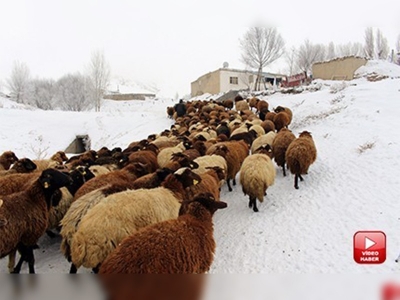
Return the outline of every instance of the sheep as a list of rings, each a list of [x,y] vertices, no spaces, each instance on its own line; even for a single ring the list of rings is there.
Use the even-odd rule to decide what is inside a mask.
[[[155,172],[141,177],[131,183],[125,185],[117,184],[111,184],[99,189],[90,192],[73,202],[71,206],[60,223],[62,227],[60,233],[62,237],[61,250],[65,257],[71,262],[70,249],[71,241],[82,219],[90,209],[102,201],[102,200],[110,195],[124,191],[128,189],[149,189],[159,187],[168,175],[173,173],[168,169],[160,169]],[[75,265],[71,265],[71,273],[76,273]]]
[[[149,173],[148,169],[145,165],[138,163],[131,163],[122,169],[98,176],[88,181],[81,186],[76,193],[74,197],[74,201],[89,192],[102,187],[108,184],[114,184],[112,183],[121,184],[125,182],[132,182],[139,177]]]
[[[286,162],[285,157],[287,149],[292,141],[296,138],[294,134],[288,129],[286,128],[282,128],[278,133],[272,143],[272,150],[274,159],[278,166],[282,167],[284,177],[285,176],[286,176],[285,164]]]
[[[268,155],[264,154],[252,154],[245,159],[240,170],[240,182],[242,186],[242,190],[245,195],[249,195],[249,207],[253,209],[254,212],[258,212],[256,200],[257,198],[262,203],[268,187],[274,184],[276,173],[274,166],[271,159]],[[272,151],[270,147],[268,151]]]
[[[232,180],[234,185],[236,185],[236,181],[235,178],[240,169],[241,165],[246,157],[248,156],[249,148],[247,144],[242,140],[240,141],[234,141],[224,142],[218,143],[214,145],[207,150],[207,155],[211,155],[214,154],[219,155],[225,158],[227,162],[228,169],[227,170],[227,183],[229,191],[232,191],[232,188],[230,184],[230,180]]]
[[[244,100],[240,100],[242,101],[237,101],[235,104],[235,109],[238,111],[242,111],[249,110],[249,106],[247,102]]]
[[[40,172],[33,172],[31,173],[11,174],[6,176],[0,177],[0,195],[8,195],[24,190],[26,186],[30,184],[31,182],[35,180],[40,176]]]
[[[271,131],[266,134],[259,137],[254,140],[251,146],[251,153],[253,154],[257,149],[263,145],[270,145],[272,148],[272,144],[276,136],[276,133]]]
[[[175,112],[175,111],[174,107],[167,107],[167,115],[169,119],[172,119]]]
[[[268,112],[268,108],[269,106],[268,102],[264,100],[260,100],[259,102],[258,100],[257,107],[257,112],[261,112],[266,113]]]
[[[228,171],[227,164],[225,158],[219,155],[206,155],[195,159],[194,162],[198,163],[198,168],[191,170],[195,173],[200,175],[205,173],[207,172],[209,168],[218,167],[224,171],[225,175],[225,179],[226,179],[227,169]]]
[[[28,158],[22,158],[15,162],[9,170],[0,171],[0,176],[4,176],[12,174],[23,173],[29,173],[35,171],[37,167],[35,163],[33,163],[33,161]]]
[[[249,131],[254,130],[257,132],[257,137],[261,136],[265,134],[265,130],[264,129],[261,125],[255,124],[253,124],[249,129]]]
[[[65,153],[66,152],[60,151],[59,151],[52,155],[50,159],[34,160],[32,161],[36,164],[37,168],[37,171],[42,171],[49,168],[57,168],[58,166],[62,166],[64,162],[68,160],[68,158]]]
[[[67,168],[71,170],[80,165],[88,166],[93,165],[95,160],[98,158],[97,153],[96,151],[92,150],[88,150],[82,154],[75,156],[70,157],[64,164]]]
[[[89,169],[94,175],[96,177],[100,175],[109,173],[113,171],[108,168],[104,166],[98,165],[93,165],[89,167]]]
[[[236,141],[242,140],[245,141],[250,148],[253,142],[257,137],[257,132],[253,129],[249,131],[232,135],[231,136],[229,139],[231,141],[235,140]]]
[[[170,147],[164,148],[158,153],[157,158],[157,162],[159,167],[161,168],[166,167],[169,162],[171,161],[172,155],[174,153],[183,152],[185,149],[183,143],[181,143],[174,147]]]
[[[201,179],[201,183],[192,186],[187,189],[187,194],[188,199],[193,198],[197,194],[205,192],[210,192],[217,201],[221,200],[220,199],[220,190],[221,186],[225,179],[225,171],[221,168],[217,166],[213,167],[208,167],[206,172],[200,175]]]
[[[274,125],[273,121],[269,120],[265,120],[260,124],[263,128],[265,132],[265,134],[271,131],[275,131],[275,123]]]
[[[257,105],[260,100],[258,98],[254,97],[250,99],[249,99],[248,103],[251,110],[254,108],[256,108],[257,111]]]
[[[315,162],[317,155],[317,151],[311,133],[307,131],[303,131],[298,138],[292,141],[287,149],[285,157],[288,169],[295,175],[294,184],[295,189],[299,189],[298,182],[299,177],[301,181],[303,181],[302,174],[307,174],[309,168],[311,164]]]
[[[288,128],[289,121],[289,117],[288,116],[285,112],[280,112],[274,116],[274,120],[273,121],[277,132],[278,132],[283,128]]]
[[[143,164],[148,166],[149,168],[149,172],[153,172],[159,168],[158,161],[157,163],[158,150],[157,146],[153,145],[147,145],[149,146],[144,146],[142,150],[131,153],[128,158],[129,162],[130,163],[134,163],[134,162]]]
[[[225,99],[227,100],[224,100],[220,103],[228,110],[234,109],[233,108],[234,104],[233,100],[229,99]]]
[[[230,135],[230,129],[227,122],[225,121],[222,122],[217,126],[216,131],[217,135],[223,134],[227,136],[229,139]]]
[[[275,113],[285,112],[288,115],[289,119],[288,126],[291,123],[293,115],[292,111],[289,108],[285,107],[279,106],[274,109]]]
[[[180,173],[176,172],[169,175],[159,188],[149,189],[129,190],[111,195],[104,199],[90,210],[87,213],[82,219],[77,231],[73,237],[71,245],[71,259],[73,264],[78,268],[82,266],[89,268],[97,268],[124,238],[128,236],[138,229],[161,221],[178,217],[178,212],[185,195],[185,189],[190,186],[201,182],[201,177],[186,168]]]
[[[100,274],[114,274],[118,273],[131,274],[144,274],[148,273],[155,274],[199,274],[206,273],[210,268],[213,261],[216,245],[213,234],[213,226],[212,217],[216,210],[226,208],[227,204],[224,202],[215,201],[211,193],[207,193],[196,196],[193,200],[184,204],[179,212],[179,217],[174,220],[168,220],[142,229],[134,233],[124,240],[122,242],[115,251],[111,253],[103,263],[100,269]]]
[[[164,167],[173,171],[177,171],[179,169],[183,167],[189,167],[192,169],[198,168],[198,164],[194,162],[186,155],[181,152],[177,152],[179,153],[173,153],[171,157],[171,161]]]
[[[5,151],[0,157],[0,171],[7,170],[11,167],[11,165],[17,161],[18,159],[14,152],[10,151]]]
[[[21,252],[21,260],[17,265],[13,272],[19,273],[23,261],[28,261],[29,265],[29,273],[34,273],[34,261],[33,248],[45,231],[47,227],[49,210],[52,205],[56,205],[58,203],[53,203],[54,199],[53,195],[58,189],[71,183],[71,178],[67,175],[53,169],[46,169],[40,175],[26,190],[6,196],[2,196],[3,204],[0,211],[1,219],[7,220],[6,226],[0,226],[0,259],[11,253],[18,248]]]

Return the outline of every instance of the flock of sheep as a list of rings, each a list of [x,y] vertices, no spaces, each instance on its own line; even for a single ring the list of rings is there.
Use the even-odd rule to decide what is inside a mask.
[[[304,130],[297,139],[288,128],[293,117],[290,108],[279,106],[270,112],[268,102],[256,98],[246,99],[238,96],[233,100],[226,100],[220,103],[213,101],[192,101],[186,103],[186,114],[178,118],[173,108],[167,107],[167,115],[176,122],[170,128],[139,141],[134,141],[125,148],[90,150],[82,154],[68,158],[61,150],[46,160],[18,159],[12,151],[4,152],[0,157],[0,258],[9,257],[8,272],[19,273],[24,262],[28,263],[30,273],[34,273],[34,253],[39,239],[44,233],[54,237],[57,230],[62,238],[60,250],[71,264],[70,273],[76,273],[79,267],[91,268],[95,273],[105,274],[126,273],[132,274],[155,273],[191,273],[200,274],[208,271],[212,263],[216,245],[214,240],[212,216],[218,210],[228,206],[220,200],[220,192],[226,183],[229,192],[233,190],[231,184],[236,185],[236,176],[240,171],[240,182],[243,193],[249,197],[249,207],[258,212],[257,201],[263,202],[268,188],[275,183],[276,171],[272,158],[286,177],[286,166],[294,176],[294,188],[299,189],[298,182],[316,159],[316,149],[310,133]],[[15,265],[17,251],[21,256]]]

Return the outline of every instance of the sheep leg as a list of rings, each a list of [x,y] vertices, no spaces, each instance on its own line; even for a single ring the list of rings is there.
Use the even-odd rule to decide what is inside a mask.
[[[256,198],[252,198],[253,206],[253,210],[254,212],[258,212],[259,211],[257,207]]]
[[[298,182],[298,176],[300,175],[295,174],[294,185],[295,189],[299,189]]]
[[[71,262],[71,266],[70,269],[69,274],[76,274],[77,273],[77,269],[75,265],[72,263]]]
[[[303,177],[299,174],[300,175],[298,175],[301,181],[304,181]]]
[[[15,264],[16,250],[14,250],[7,256],[9,257],[8,268],[11,274],[14,269]]]
[[[227,183],[228,189],[231,193],[232,189],[232,188],[230,184],[230,179],[227,179]]]
[[[282,167],[283,171],[283,175],[286,176],[285,163],[284,163]]]
[[[27,252],[27,258],[29,269],[29,273],[31,274],[35,274],[34,266],[35,260],[33,250],[35,248],[31,247],[28,247]]]
[[[234,177],[233,181],[232,181],[234,186],[236,186],[236,181]]]
[[[249,208],[252,208],[253,205],[252,200],[252,199],[249,195]]]

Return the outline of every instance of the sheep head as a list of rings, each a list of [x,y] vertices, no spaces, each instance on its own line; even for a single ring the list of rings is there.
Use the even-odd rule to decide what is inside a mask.
[[[214,170],[217,175],[217,176],[220,181],[225,180],[226,176],[225,178],[225,173],[224,169],[221,168],[217,166],[213,166],[211,167],[206,167],[206,169],[209,169]]]
[[[311,133],[312,132],[304,131],[300,133],[299,137],[304,137],[313,139],[312,138],[312,137]]]
[[[201,177],[197,174],[193,172],[192,172],[190,168],[181,168],[174,173],[174,175],[182,184],[184,188],[191,187],[189,186],[196,185],[202,181]]]
[[[14,164],[11,169],[15,170],[19,173],[26,173],[35,170],[37,167],[35,163],[31,160],[28,158],[23,158],[14,163]]]
[[[45,170],[44,170],[38,179],[42,187],[46,190],[53,190],[66,186],[70,185],[72,182],[72,180],[69,175],[66,174],[57,170],[50,168]]]
[[[203,207],[208,211],[210,212],[211,216],[219,209],[222,209],[227,207],[227,203],[221,201],[217,201],[211,193],[207,192],[205,193],[200,193],[195,196],[192,200],[186,201],[182,204],[181,209],[180,207],[179,215],[181,215],[189,213],[196,213],[198,210],[199,204]]]
[[[3,153],[2,156],[5,160],[11,164],[16,163],[14,162],[18,161],[18,157],[16,156],[14,152],[10,151],[7,151]]]
[[[254,151],[255,154],[264,154],[268,156],[272,159],[273,155],[272,149],[270,145],[269,144],[265,144],[261,146]]]

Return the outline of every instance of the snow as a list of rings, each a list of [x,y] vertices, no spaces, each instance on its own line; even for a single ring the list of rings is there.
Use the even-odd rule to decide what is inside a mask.
[[[319,156],[296,191],[293,186],[293,175],[283,177],[281,169],[277,169],[275,184],[268,189],[265,201],[258,205],[260,213],[254,213],[248,206],[248,198],[242,193],[239,181],[233,192],[229,193],[225,184],[222,188],[221,200],[228,203],[228,208],[216,212],[214,218],[215,236],[217,248],[210,274],[277,274],[286,273],[317,274],[321,273],[336,274],[376,273],[392,274],[398,272],[400,266],[394,262],[400,252],[400,204],[399,200],[400,188],[400,141],[398,131],[400,124],[400,67],[384,62],[372,62],[359,69],[357,73],[366,75],[374,72],[391,77],[377,82],[370,82],[364,77],[348,82],[343,89],[333,92],[330,86],[335,83],[331,81],[321,81],[322,87],[317,91],[305,91],[301,94],[291,95],[278,93],[265,97],[272,107],[283,105],[291,108],[294,116],[290,128],[297,136],[303,129],[312,132]],[[97,150],[103,146],[124,148],[133,141],[145,138],[152,133],[158,133],[172,125],[166,114],[166,108],[174,103],[170,98],[151,101],[105,101],[101,112],[79,112],[45,111],[26,109],[4,98],[0,98],[0,151],[13,150],[20,157],[49,156],[55,152],[66,148],[77,134],[86,134],[90,135],[92,148]],[[377,265],[360,265],[353,261],[353,236],[359,230],[377,230],[385,232],[387,239],[387,258],[385,263]],[[43,238],[39,241],[40,249],[36,251],[36,273],[68,273],[69,265],[59,251],[60,239]],[[0,272],[7,273],[7,259],[1,259]],[[81,267],[80,273],[91,272]],[[25,265],[22,271],[27,272]]]

